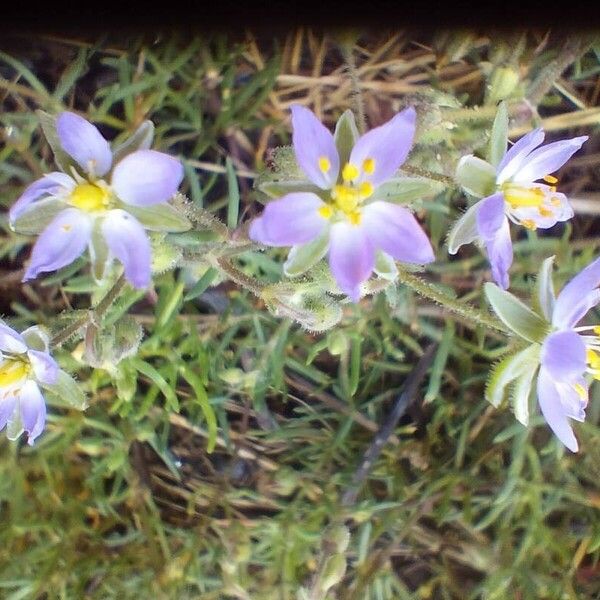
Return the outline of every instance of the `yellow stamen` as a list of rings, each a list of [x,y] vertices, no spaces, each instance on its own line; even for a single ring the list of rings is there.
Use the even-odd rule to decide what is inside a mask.
[[[584,386],[580,384],[574,384],[573,387],[582,400],[586,400],[587,398],[587,392]]]
[[[524,219],[520,222],[524,227],[530,230],[536,230],[537,227],[534,221],[530,219]]]
[[[551,204],[556,207],[560,206],[561,202],[559,198],[557,197],[553,197],[550,201]]]
[[[541,205],[538,209],[539,214],[543,217],[550,217],[554,215],[553,211],[546,207],[542,206]]]
[[[318,212],[320,216],[326,219],[330,219],[333,215],[334,212],[333,209],[330,205],[324,205],[318,209]]]
[[[543,177],[543,179],[544,181],[552,185],[558,183],[558,179],[555,177],[551,175],[547,175]]]
[[[349,182],[357,179],[360,173],[358,168],[354,164],[350,163],[346,163],[343,169],[342,173],[342,177],[345,182]]]
[[[594,333],[599,336],[600,336],[600,325],[593,327],[593,329]]]
[[[360,211],[356,210],[346,214],[349,220],[352,225],[359,225],[361,221],[361,215]]]
[[[545,196],[543,191],[539,188],[527,188],[519,186],[507,186],[504,190],[504,196],[506,201],[510,204],[513,209],[521,207],[539,207],[542,203]]]
[[[373,186],[370,182],[366,181],[361,183],[359,187],[359,191],[361,196],[361,199],[364,199],[372,195],[374,190]]]
[[[28,374],[30,370],[30,365],[24,361],[7,359],[4,363],[0,365],[0,388],[9,386],[24,379]]]
[[[552,193],[555,193],[557,190],[556,186],[552,186],[549,188]]]
[[[330,170],[331,166],[331,164],[328,158],[324,156],[320,156],[318,160],[319,169],[324,173],[326,173]]]
[[[596,351],[589,349],[587,349],[586,354],[586,362],[594,369],[600,368],[600,357]]]
[[[104,189],[96,185],[87,183],[83,183],[76,186],[70,196],[69,200],[71,204],[80,209],[89,212],[99,211],[107,208],[108,204],[109,193]]]
[[[364,172],[368,174],[372,174],[374,172],[375,168],[375,160],[372,158],[368,158],[363,161],[363,168]]]

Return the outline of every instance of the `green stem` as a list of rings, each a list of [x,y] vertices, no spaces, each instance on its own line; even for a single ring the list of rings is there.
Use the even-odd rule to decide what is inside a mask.
[[[491,315],[487,314],[471,305],[451,297],[434,286],[399,266],[398,269],[399,277],[399,281],[410,287],[420,295],[437,303],[449,310],[480,325],[493,329],[507,335],[511,335],[511,333],[500,321]]]
[[[457,185],[455,181],[452,177],[442,174],[433,172],[422,168],[404,164],[401,166],[401,170],[409,174],[415,175],[437,181],[446,185],[454,187]]]
[[[353,52],[354,40],[343,43],[343,52],[349,77],[351,82],[352,90],[351,96],[354,104],[354,110],[357,121],[357,126],[360,134],[364,134],[366,130],[366,123],[364,101],[360,85],[360,81],[356,67]]]
[[[54,348],[59,346],[66,341],[80,329],[91,323],[97,323],[114,302],[127,282],[123,273],[116,281],[107,293],[93,309],[89,310],[85,316],[66,327],[52,338],[49,345]]]

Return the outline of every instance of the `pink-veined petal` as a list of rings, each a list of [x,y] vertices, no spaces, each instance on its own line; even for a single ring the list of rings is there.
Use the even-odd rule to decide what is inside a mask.
[[[326,205],[318,196],[309,192],[299,192],[288,194],[277,200],[272,201],[267,204],[261,216],[254,220],[249,231],[249,237],[255,241],[271,246],[290,246],[307,243],[319,236],[328,224],[327,219],[320,215],[319,209]]]
[[[351,152],[349,162],[362,172],[361,180],[369,181],[376,186],[391,178],[405,161],[412,146],[416,127],[416,113],[414,108],[409,107],[396,115],[388,122],[367,132],[359,138]]]
[[[319,121],[312,111],[300,105],[292,105],[293,147],[298,165],[312,183],[323,189],[330,189],[336,182],[340,169],[339,157],[332,133]]]
[[[372,273],[375,263],[375,251],[371,242],[363,227],[344,222],[333,224],[330,234],[329,263],[332,274],[340,289],[349,296],[354,303],[360,299],[360,285],[368,279]]]
[[[408,263],[423,264],[430,263],[435,259],[431,243],[417,220],[407,209],[392,203],[381,201],[377,201],[365,206],[362,212],[362,224],[373,247],[382,250],[397,260]]]
[[[56,120],[56,129],[62,147],[81,167],[87,173],[102,177],[109,171],[112,163],[112,155],[109,144],[94,125],[73,112],[62,112]]]
[[[90,237],[92,225],[91,218],[85,213],[75,208],[68,208],[58,214],[40,235],[33,248],[30,263],[24,276],[23,281],[34,279],[41,273],[57,270],[71,263],[82,254],[86,247]]]
[[[147,206],[168,201],[176,193],[184,175],[183,166],[179,160],[167,154],[151,150],[140,150],[128,155],[115,166],[111,181],[111,187],[123,202],[136,206]]]

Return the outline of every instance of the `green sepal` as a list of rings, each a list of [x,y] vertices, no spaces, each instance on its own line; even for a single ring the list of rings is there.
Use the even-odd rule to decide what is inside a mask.
[[[552,278],[553,262],[555,257],[551,256],[543,261],[537,276],[534,292],[532,299],[534,308],[538,314],[546,320],[551,322],[555,301],[555,295]]]
[[[101,227],[102,219],[97,219],[94,224],[90,238],[89,249],[92,268],[92,274],[96,282],[99,283],[103,281],[105,277],[108,265],[110,262],[110,251],[102,233]]]
[[[108,370],[114,373],[114,367],[122,360],[136,354],[142,339],[143,332],[140,324],[130,315],[125,315],[117,320],[114,324],[99,330],[93,324],[86,334],[86,342],[85,360],[91,366]]]
[[[334,139],[340,161],[340,169],[348,162],[353,148],[359,137],[359,132],[356,123],[354,113],[348,108],[337,121],[334,134]]]
[[[176,267],[182,258],[182,253],[179,247],[170,244],[164,234],[156,233],[149,236],[152,248],[152,262],[151,267],[152,273],[160,274],[170,270]]]
[[[465,211],[456,221],[450,230],[447,238],[448,252],[453,256],[462,245],[470,243],[478,238],[477,220],[478,202]]]
[[[43,352],[48,352],[50,339],[47,332],[39,326],[35,325],[23,331],[21,334],[27,345],[31,349]]]
[[[374,272],[381,278],[391,281],[395,281],[398,276],[398,269],[395,260],[389,255],[379,250],[376,255],[376,259],[374,268]]]
[[[372,197],[373,200],[383,200],[389,202],[401,204],[409,203],[414,201],[433,196],[441,192],[445,186],[439,182],[425,178],[415,177],[401,177],[391,179],[377,187]]]
[[[545,338],[549,331],[549,324],[517,298],[511,294],[492,283],[488,282],[484,287],[487,298],[498,317],[514,332],[525,340],[532,342],[540,342]]]
[[[279,198],[290,193],[299,193],[297,192],[313,193],[320,196],[323,194],[323,190],[318,187],[307,180],[293,180],[289,181],[270,181],[264,182],[258,185],[259,190],[272,198]]]
[[[486,197],[494,193],[496,189],[496,170],[491,164],[483,160],[472,155],[462,156],[458,163],[455,176],[456,180],[467,193],[480,198]]]
[[[533,380],[537,372],[536,365],[529,363],[529,368],[516,379],[511,396],[511,401],[516,419],[525,426],[528,426],[529,420],[529,410],[530,398]]]
[[[44,390],[49,392],[50,402],[52,405],[68,408],[73,408],[79,410],[84,410],[88,406],[85,394],[76,381],[68,374],[64,370],[59,370],[56,382],[50,385],[43,385]]]
[[[291,248],[286,261],[283,266],[283,270],[286,276],[291,277],[296,277],[306,272],[321,260],[325,255],[327,251],[329,243],[329,232],[327,227],[326,231],[314,240],[305,244],[295,246]]]
[[[81,167],[62,148],[56,128],[56,118],[53,116],[41,110],[37,110],[36,113],[39,119],[42,130],[47,141],[53,152],[55,162],[59,169],[66,173],[70,173],[73,167],[78,173],[82,173]]]
[[[126,156],[139,150],[145,150],[151,147],[154,135],[154,125],[151,121],[146,120],[137,128],[135,132],[122,143],[115,147],[113,151],[113,165],[115,165]]]
[[[131,214],[147,229],[151,231],[179,233],[190,230],[192,225],[185,215],[181,213],[178,209],[169,204],[163,203],[145,207],[127,205],[122,208]]]
[[[499,104],[492,128],[488,151],[488,159],[490,164],[494,167],[498,166],[506,152],[508,137],[508,127],[509,123],[507,106],[504,101]]]
[[[517,353],[506,357],[497,363],[492,369],[485,390],[485,399],[497,408],[505,397],[505,392],[508,385],[529,371],[534,372],[538,363],[540,347],[537,345],[533,345]]]
[[[36,235],[42,232],[47,226],[60,212],[69,207],[63,200],[55,198],[47,198],[37,201],[29,206],[25,213],[19,216],[12,225],[12,229],[17,232],[26,235]]]

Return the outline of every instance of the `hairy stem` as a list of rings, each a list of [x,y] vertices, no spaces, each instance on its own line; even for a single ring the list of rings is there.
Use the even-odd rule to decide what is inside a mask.
[[[435,302],[441,305],[445,308],[480,325],[493,329],[502,333],[510,335],[510,331],[497,319],[491,315],[483,312],[471,305],[451,297],[436,287],[410,272],[399,266],[398,268],[399,280],[422,296]]]

